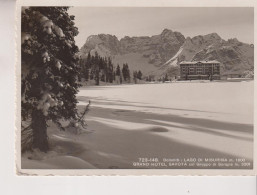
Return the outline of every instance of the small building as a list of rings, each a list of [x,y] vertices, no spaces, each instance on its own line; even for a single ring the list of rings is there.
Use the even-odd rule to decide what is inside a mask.
[[[220,80],[220,64],[218,61],[214,60],[212,61],[182,61],[180,64],[180,80]]]

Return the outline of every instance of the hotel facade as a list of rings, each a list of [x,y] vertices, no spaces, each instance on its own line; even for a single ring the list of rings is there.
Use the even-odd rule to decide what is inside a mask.
[[[212,61],[182,61],[180,64],[180,79],[183,80],[220,80],[220,64],[218,61],[214,60]]]

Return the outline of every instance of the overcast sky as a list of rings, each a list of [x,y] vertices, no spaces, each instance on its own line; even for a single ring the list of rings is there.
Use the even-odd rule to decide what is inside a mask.
[[[240,41],[247,43],[254,43],[254,12],[253,8],[173,8],[136,8],[130,7],[126,8],[114,7],[110,8],[84,7],[72,7],[69,11],[70,14],[75,15],[75,23],[78,28],[80,33],[75,39],[79,48],[84,44],[88,36],[102,33],[116,35],[119,39],[125,36],[150,36],[160,34],[163,29],[167,28],[172,30],[181,32],[186,37],[192,37],[198,35],[203,35],[214,32],[218,33],[222,38],[226,40],[229,38],[236,38]]]

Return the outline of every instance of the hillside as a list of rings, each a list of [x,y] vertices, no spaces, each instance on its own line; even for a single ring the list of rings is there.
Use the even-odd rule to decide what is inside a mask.
[[[184,60],[189,61],[196,60],[194,61],[203,60],[217,60],[221,62],[222,69],[222,74],[231,73],[238,73],[240,74],[249,69],[253,69],[254,59],[254,50],[253,46],[239,41],[236,38],[225,41],[216,33],[212,33],[204,36],[200,35],[192,38],[188,37],[186,38],[179,32],[175,32],[168,29],[164,29],[161,34],[152,36],[130,37],[127,36],[119,40],[116,36],[107,34],[92,35],[87,39],[85,44],[82,47],[80,51],[81,57],[84,58],[89,51],[92,55],[97,51],[102,56],[110,56],[115,64],[128,63],[131,70],[136,70],[140,69],[144,75],[150,75],[150,74],[159,76],[165,74],[168,70],[177,69],[179,62]]]

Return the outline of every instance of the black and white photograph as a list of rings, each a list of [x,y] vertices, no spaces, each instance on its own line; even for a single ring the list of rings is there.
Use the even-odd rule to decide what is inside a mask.
[[[254,171],[254,7],[100,7],[72,6],[20,6],[17,50],[21,52],[17,67],[18,91],[17,148],[18,158],[17,163],[21,173],[31,170],[107,170],[133,170],[132,174],[142,170],[169,170],[171,175],[173,170],[239,170]]]

